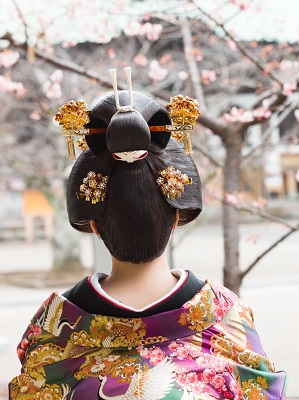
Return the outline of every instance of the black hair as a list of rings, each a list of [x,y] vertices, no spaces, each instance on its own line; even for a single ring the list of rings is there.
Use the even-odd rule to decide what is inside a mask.
[[[202,208],[200,182],[197,170],[190,156],[186,156],[181,146],[165,132],[150,133],[149,125],[165,125],[170,123],[166,110],[158,103],[149,97],[137,92],[133,92],[135,111],[122,113],[117,111],[113,95],[108,96],[98,103],[91,112],[89,128],[107,127],[106,134],[91,135],[86,137],[89,148],[82,153],[73,167],[68,184],[67,197],[67,204],[69,219],[72,226],[80,231],[91,232],[90,220],[94,220],[100,235],[111,254],[118,260],[139,263],[148,262],[160,256],[166,248],[176,215],[176,210],[179,210],[179,226],[188,223],[197,217]],[[193,184],[186,186],[181,198],[169,199],[164,196],[156,181],[159,172],[170,165],[179,169],[193,179]],[[109,177],[107,194],[105,200],[96,204],[77,198],[76,194],[89,171],[99,172]],[[115,160],[111,153],[146,149],[149,153],[145,158],[131,163]],[[119,93],[120,103],[125,105],[129,102],[127,92],[123,91]]]

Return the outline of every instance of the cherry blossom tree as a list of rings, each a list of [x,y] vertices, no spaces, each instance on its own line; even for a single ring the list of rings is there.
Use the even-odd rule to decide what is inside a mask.
[[[20,135],[26,141],[31,134],[30,147],[18,142],[23,155],[29,154],[31,172],[48,180],[59,177],[65,166],[61,152],[61,141],[53,139],[58,130],[52,123],[52,117],[63,102],[71,98],[84,98],[89,103],[111,86],[105,71],[112,66],[121,67],[132,64],[135,90],[140,88],[165,103],[174,95],[180,92],[199,98],[201,115],[193,137],[194,157],[199,164],[204,180],[220,171],[223,177],[222,192],[216,193],[206,185],[205,195],[222,202],[223,211],[224,253],[224,284],[238,294],[243,278],[267,252],[256,259],[241,272],[239,262],[239,211],[243,210],[285,225],[289,230],[285,237],[279,238],[268,251],[299,228],[266,213],[264,199],[259,199],[248,202],[242,195],[241,171],[246,162],[261,154],[272,129],[268,127],[273,115],[289,106],[289,99],[298,89],[298,45],[273,42],[258,42],[253,39],[242,40],[232,28],[248,11],[258,18],[260,2],[253,3],[246,0],[217,0],[211,2],[174,0],[168,2],[154,1],[115,0],[108,3],[73,0],[68,2],[52,1],[36,2],[35,6],[22,0],[15,0],[7,3],[1,13],[11,20],[10,26],[2,25],[0,61],[0,89],[10,100],[16,110],[26,104],[27,124],[20,119]],[[250,88],[255,94],[255,101],[246,108],[233,104],[233,98],[245,88]],[[264,132],[258,144],[248,145],[246,138],[251,126],[263,124]],[[225,151],[223,158],[216,157],[207,146],[211,134],[218,138]],[[118,85],[120,89],[125,87],[120,80]],[[47,149],[42,144],[43,140],[48,143]],[[4,120],[9,121],[9,110]],[[15,121],[10,128],[15,130]],[[41,129],[45,131],[44,135],[39,134]],[[5,154],[3,159],[11,156]]]

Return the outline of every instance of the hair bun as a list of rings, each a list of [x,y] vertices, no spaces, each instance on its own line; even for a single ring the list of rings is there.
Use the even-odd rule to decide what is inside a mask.
[[[132,111],[115,113],[108,126],[106,136],[106,142],[108,150],[112,153],[139,150],[148,150],[151,140],[151,136],[149,127],[142,115],[136,110]]]

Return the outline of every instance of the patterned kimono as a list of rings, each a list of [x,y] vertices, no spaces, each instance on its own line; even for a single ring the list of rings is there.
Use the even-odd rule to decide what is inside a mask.
[[[275,372],[272,364],[263,351],[258,335],[254,327],[251,310],[229,290],[211,281],[206,281],[205,285],[194,297],[179,308],[158,314],[141,318],[122,318],[91,314],[79,308],[61,295],[54,293],[44,302],[33,318],[17,349],[22,365],[22,373],[13,379],[10,385],[10,399],[27,400],[56,400],[60,399],[77,400],[115,399],[132,400],[216,400],[274,400],[285,399],[286,372]]]

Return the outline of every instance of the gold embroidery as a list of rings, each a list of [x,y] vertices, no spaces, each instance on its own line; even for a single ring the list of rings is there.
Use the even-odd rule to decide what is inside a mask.
[[[257,369],[260,365],[263,359],[263,357],[249,349],[238,344],[232,342],[229,338],[224,336],[222,333],[218,335],[214,335],[211,339],[211,347],[214,351],[214,355],[221,356],[236,362],[239,364],[248,366],[252,368]]]
[[[258,377],[257,380],[259,382],[254,382],[253,378],[248,380],[249,381],[242,382],[242,388],[241,386],[242,393],[244,400],[267,400],[267,395],[263,393],[263,389],[267,388],[266,378]]]

